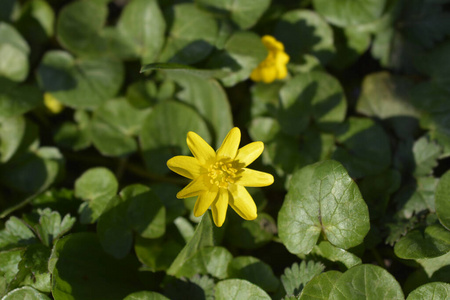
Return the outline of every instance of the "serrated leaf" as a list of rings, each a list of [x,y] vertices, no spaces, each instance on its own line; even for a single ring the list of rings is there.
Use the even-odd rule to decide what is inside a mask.
[[[5,224],[5,228],[0,231],[0,250],[4,250],[36,243],[37,240],[32,230],[22,220],[12,216]]]
[[[101,167],[92,168],[84,172],[75,182],[75,186],[74,188],[76,197],[80,198],[85,201],[79,208],[80,216],[80,222],[85,224],[90,223],[94,223],[102,213],[110,199],[117,194],[118,187],[118,183],[113,173],[108,169]]]
[[[246,280],[258,286],[264,290],[268,292],[274,292],[278,287],[280,283],[273,273],[273,272],[270,266],[262,261],[254,257],[250,256],[240,256],[233,259],[228,266],[228,270],[229,278],[237,278]]]
[[[367,206],[362,198],[357,186],[351,179],[343,166],[338,162],[329,160],[307,166],[294,173],[291,179],[287,195],[279,212],[278,220],[279,236],[290,252],[307,254],[312,250],[321,234],[325,235],[330,243],[340,248],[347,249],[360,244],[369,230],[370,225]]]
[[[283,275],[281,275],[281,281],[283,285],[284,289],[288,295],[299,295],[302,291],[307,283],[316,276],[322,273],[325,268],[323,264],[317,262],[311,261],[307,261],[303,260],[300,264],[294,263],[290,268],[286,268]]]
[[[438,183],[437,179],[433,177],[420,177],[415,181],[406,182],[403,186],[397,193],[394,198],[394,200],[397,204],[398,210],[398,214],[408,219],[414,214],[426,210],[433,212],[435,211],[435,190]]]
[[[257,286],[245,280],[237,279],[229,279],[220,282],[216,285],[215,292],[215,299],[218,300],[271,300],[270,296],[263,290]]]
[[[417,224],[418,221],[416,216],[406,219],[396,216],[394,220],[391,222],[386,222],[386,224],[385,225],[388,231],[388,235],[386,239],[386,243],[392,246],[403,236],[407,234],[407,232],[414,228]]]
[[[207,276],[201,276],[197,275],[189,279],[184,278],[178,279],[165,286],[165,294],[172,300],[195,300],[199,299],[210,300],[214,300],[214,280]]]
[[[424,229],[416,229],[410,232],[395,244],[394,251],[397,256],[404,259],[417,259],[438,257],[450,251],[450,232],[440,225],[436,224],[427,227]]]
[[[421,286],[417,288],[408,295],[407,300],[416,300],[427,299],[431,300],[448,299],[450,294],[450,284],[441,282],[433,282]]]
[[[414,158],[416,167],[414,171],[414,176],[423,176],[430,175],[435,167],[439,164],[437,161],[440,156],[442,149],[436,142],[430,141],[428,137],[424,136],[419,139],[414,143],[413,149]]]
[[[448,171],[441,177],[436,190],[435,199],[436,213],[440,221],[443,226],[450,230],[450,175],[450,171]]]
[[[337,271],[329,271],[320,274],[311,279],[306,285],[303,289],[301,294],[298,300],[310,300],[310,299],[328,300],[329,296],[335,285],[337,281],[342,275],[342,273]]]
[[[53,211],[49,208],[47,208],[43,210],[38,209],[38,213],[40,216],[39,220],[39,224],[35,226],[37,232],[43,244],[49,247],[59,238],[64,234],[68,232],[73,226],[77,218],[69,216],[70,214],[65,215],[61,221],[61,216],[57,211]]]
[[[393,276],[384,269],[378,266],[365,264],[363,265],[356,266],[348,270],[338,278],[329,296],[329,300],[342,299],[375,299],[397,300],[405,299],[400,285]]]

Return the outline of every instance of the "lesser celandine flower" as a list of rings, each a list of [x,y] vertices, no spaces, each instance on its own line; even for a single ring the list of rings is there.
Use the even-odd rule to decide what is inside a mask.
[[[198,196],[194,209],[194,215],[198,217],[204,214],[209,207],[211,207],[214,222],[219,228],[224,223],[228,206],[229,205],[243,218],[247,220],[254,220],[257,216],[257,208],[251,196],[245,187],[259,187],[271,185],[274,180],[271,174],[245,168],[261,155],[265,145],[261,142],[253,142],[239,149],[241,134],[239,128],[235,127],[227,135],[220,148],[216,151],[195,132],[187,132],[187,144],[194,157],[188,156],[175,156],[167,162],[168,167],[173,171],[192,180],[188,185],[177,194],[177,198],[181,199],[191,197]]]
[[[262,41],[265,46],[268,50],[268,54],[265,60],[260,63],[257,68],[253,70],[250,76],[252,80],[257,82],[262,81],[266,83],[270,83],[278,79],[284,79],[287,75],[287,69],[286,65],[289,61],[289,57],[284,51],[284,45],[273,37],[268,35],[262,36]]]
[[[46,107],[51,113],[56,114],[60,113],[62,111],[64,107],[54,96],[49,93],[45,93],[44,96],[44,104]]]

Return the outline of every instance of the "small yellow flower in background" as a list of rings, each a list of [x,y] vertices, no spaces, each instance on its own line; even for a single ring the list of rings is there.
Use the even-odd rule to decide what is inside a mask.
[[[176,173],[193,180],[176,195],[180,199],[198,196],[193,212],[196,217],[202,216],[211,206],[214,223],[220,228],[224,222],[229,204],[243,219],[254,220],[257,216],[257,208],[251,196],[244,187],[259,187],[271,185],[275,178],[270,174],[245,168],[261,155],[265,145],[261,142],[253,142],[239,149],[241,134],[239,128],[235,127],[227,135],[220,148],[216,151],[197,134],[191,131],[187,135],[187,144],[194,157],[188,156],[176,156],[167,161],[167,166]]]
[[[49,93],[45,93],[44,96],[44,104],[49,111],[54,114],[57,114],[61,112],[64,108],[64,107],[54,96]]]
[[[289,57],[284,51],[284,45],[273,37],[268,35],[262,36],[262,41],[265,46],[268,50],[268,55],[265,60],[260,63],[257,68],[253,70],[250,76],[252,80],[257,82],[262,81],[266,83],[270,83],[278,79],[284,79],[287,75],[287,68],[286,66],[289,61]]]

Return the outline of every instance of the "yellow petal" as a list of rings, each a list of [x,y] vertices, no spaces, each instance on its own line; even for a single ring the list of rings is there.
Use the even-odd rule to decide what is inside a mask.
[[[215,224],[217,227],[221,227],[225,221],[228,205],[229,194],[227,189],[220,189],[219,194],[216,200],[212,203],[211,207],[213,219]]]
[[[245,167],[249,165],[261,155],[264,149],[264,144],[261,142],[253,142],[239,149],[235,159],[238,163],[243,165],[240,167]]]
[[[187,135],[187,144],[194,157],[197,158],[202,165],[214,159],[216,154],[215,153],[214,149],[202,138],[197,134],[194,132],[190,131]]]
[[[250,76],[250,79],[256,82],[258,82],[262,80],[261,78],[260,67],[257,67],[257,68],[253,70]]]
[[[193,179],[199,176],[200,176],[202,169],[196,158],[188,156],[176,156],[167,161],[167,165],[169,169],[178,174],[182,176],[186,177],[190,179]]]
[[[241,133],[239,129],[240,128],[234,127],[229,132],[217,152],[217,159],[221,159],[226,157],[229,158],[234,159],[237,153],[240,142],[241,137]]]
[[[191,197],[199,195],[203,192],[209,190],[210,185],[208,185],[207,179],[207,175],[203,175],[198,177],[188,184],[187,186],[177,193],[176,198],[181,199]]]
[[[278,66],[277,69],[277,79],[284,79],[287,75],[287,69],[285,65],[281,66]]]
[[[195,204],[194,209],[194,216],[199,217],[205,213],[206,211],[211,205],[216,198],[217,198],[219,189],[217,186],[212,186],[210,190],[205,191],[204,193],[200,194]]]
[[[277,74],[276,67],[266,67],[261,70],[261,75],[262,81],[266,83],[270,83],[274,81],[276,78]]]
[[[290,59],[289,55],[288,55],[284,52],[279,51],[276,55],[276,64],[279,64],[284,65],[288,63]]]
[[[244,168],[237,176],[236,184],[248,187],[261,187],[271,185],[274,181],[274,179],[272,175],[268,173],[258,171],[250,169]]]
[[[229,188],[231,195],[229,199],[229,204],[236,212],[240,216],[244,219],[248,220],[252,220],[256,219],[257,215],[257,208],[251,196],[245,188],[245,187],[239,185],[233,184]]]

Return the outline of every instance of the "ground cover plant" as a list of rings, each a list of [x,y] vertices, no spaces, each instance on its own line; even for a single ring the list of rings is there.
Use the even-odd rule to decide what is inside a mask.
[[[254,0],[0,0],[0,299],[136,299],[449,299],[450,290],[450,0],[308,0],[286,1]]]

